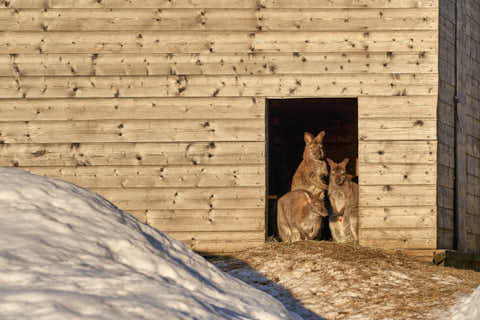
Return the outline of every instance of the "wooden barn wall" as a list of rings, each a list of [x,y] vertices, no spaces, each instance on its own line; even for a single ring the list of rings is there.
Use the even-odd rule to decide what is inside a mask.
[[[454,161],[455,155],[454,138],[455,125],[454,121],[455,103],[456,71],[455,66],[457,62],[455,58],[456,36],[456,17],[455,0],[441,0],[439,4],[439,73],[438,128],[438,243],[438,247],[444,249],[454,249],[454,198],[455,194],[454,190],[455,186],[454,175],[455,166]]]
[[[465,251],[480,252],[480,2],[473,0],[467,0],[459,3],[457,11],[457,57],[458,63],[457,86],[457,95],[460,97],[456,115],[457,155],[456,171],[458,184],[457,199],[458,249]]]
[[[228,251],[262,243],[265,236],[265,98],[312,97],[359,97],[359,140],[361,223],[360,237],[363,245],[402,248],[434,248],[436,244],[437,95],[438,9],[437,0],[158,0],[0,0],[0,109],[0,163],[67,180],[100,193],[128,212],[202,251]]]

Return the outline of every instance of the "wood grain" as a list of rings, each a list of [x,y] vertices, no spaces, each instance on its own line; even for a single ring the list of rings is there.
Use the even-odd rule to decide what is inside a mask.
[[[340,31],[324,32],[240,32],[236,31],[226,32],[203,32],[198,31],[186,32],[174,31],[166,32],[144,31],[118,31],[113,38],[111,32],[101,31],[88,33],[82,32],[18,32],[4,31],[0,33],[0,54],[65,53],[135,53],[139,54],[152,53],[224,53],[241,52],[245,53],[304,52],[410,52],[416,52],[420,51],[433,52],[437,51],[436,31],[420,31],[387,31],[353,32]]]
[[[437,119],[437,97],[433,96],[423,96],[407,97],[398,96],[394,97],[359,97],[358,119],[379,119],[380,122],[382,118],[392,118],[393,116],[396,118],[421,119]]]
[[[69,181],[97,192],[136,217],[182,241],[195,250],[208,253],[229,252],[263,244],[265,239],[266,149],[266,99],[311,98],[358,98],[358,129],[346,130],[341,125],[329,129],[329,143],[352,143],[357,135],[360,190],[360,244],[388,248],[433,249],[443,229],[437,231],[437,205],[443,210],[452,210],[452,190],[445,179],[451,172],[446,167],[451,162],[444,144],[440,146],[441,155],[437,154],[437,141],[452,138],[437,119],[439,44],[438,0],[41,0],[0,0],[0,165],[20,168]],[[467,172],[476,177],[477,137],[467,135],[465,148],[469,154]],[[471,211],[477,207],[479,185],[475,182],[465,189],[469,195],[464,207]],[[473,121],[466,119],[465,128],[471,131]],[[449,173],[438,179],[438,170]],[[437,168],[438,160],[445,166]]]
[[[360,185],[360,190],[359,205],[363,207],[369,207],[404,206],[407,204],[410,206],[432,206],[436,205],[436,184],[432,185],[393,185],[376,186]]]
[[[400,239],[385,239],[381,237],[377,238],[366,238],[360,235],[363,233],[359,232],[360,241],[360,245],[368,247],[373,247],[385,249],[436,249],[436,243],[435,239],[431,238],[427,239],[418,239],[407,237]]]
[[[94,167],[90,166],[73,168],[69,167],[54,168],[50,167],[30,167],[26,169],[35,174],[57,178],[88,188],[151,188],[194,187],[252,187],[263,186],[265,182],[265,170],[264,166],[247,166],[241,165],[233,167],[229,166],[193,166],[150,166],[146,167],[138,166],[118,167],[108,166]]]
[[[0,131],[2,140],[6,143],[79,143],[92,142],[99,143],[122,142],[183,142],[206,141],[264,141],[264,120],[255,120],[251,119],[247,121],[241,120],[132,120],[51,121],[0,122]]]
[[[121,209],[126,211],[135,210],[155,210],[186,209],[190,210],[231,209],[255,209],[264,208],[265,202],[265,187],[235,187],[233,188],[146,188],[145,189],[139,188],[130,189],[126,188],[94,188],[90,190],[98,193],[115,204]]]
[[[437,162],[437,143],[434,141],[411,141],[405,140],[403,141],[359,141],[359,161],[365,163],[396,163],[400,164],[405,163],[416,164],[414,163],[433,164]]]
[[[171,216],[156,216],[152,217],[148,214],[148,223],[159,230],[167,232],[171,231],[178,232],[213,232],[221,230],[223,232],[250,232],[254,231],[261,232],[265,229],[264,221],[265,221],[264,213],[258,214],[260,210],[256,210],[257,214],[253,215],[246,210],[213,210],[197,212],[193,215],[176,214]],[[216,240],[213,237],[208,240]]]
[[[389,96],[400,95],[436,95],[437,74],[336,74],[268,76],[187,76],[115,77],[46,77],[0,78],[0,98],[25,98],[29,99],[46,98],[137,98],[170,97],[180,96],[189,97],[237,97],[246,96],[269,97],[310,97],[314,96],[333,97],[351,97],[369,95]],[[415,125],[413,133],[427,131],[433,121],[416,119],[420,122],[402,120],[398,122],[400,131],[407,132]],[[359,125],[368,126],[373,129],[377,125],[377,121],[363,120]]]
[[[359,183],[363,185],[414,185],[418,184],[422,185],[435,184],[437,180],[437,168],[435,164],[391,164],[387,163],[377,164],[373,164],[360,162],[359,164],[360,168]]]
[[[234,8],[216,9],[199,8],[191,9],[146,9],[136,8],[132,17],[132,9],[97,9],[93,10],[65,9],[20,9],[0,10],[0,29],[6,31],[37,31],[41,32],[64,31],[128,31],[132,30],[185,31],[213,31],[217,30],[224,31],[232,30],[239,31],[277,31],[281,30],[290,31],[339,31],[402,30],[435,30],[438,23],[436,13],[429,8],[423,9],[343,9],[264,9],[260,10],[252,9],[238,9]]]
[[[69,121],[92,120],[123,120],[128,119],[132,120],[165,119],[179,120],[184,119],[263,119],[265,112],[265,100],[261,98],[242,97],[234,98],[209,97],[205,98],[182,98],[128,98],[122,99],[116,98],[110,99],[106,98],[98,99],[30,99],[26,100],[8,99],[0,100],[0,110],[2,114],[2,121]]]
[[[358,128],[359,139],[364,141],[373,140],[436,140],[437,126],[436,120],[412,119],[383,118],[385,119],[359,119]]]
[[[195,8],[254,8],[258,9],[267,8],[371,8],[438,8],[437,1],[433,0],[360,0],[356,1],[348,0],[300,0],[293,2],[289,0],[263,0],[259,1],[255,0],[104,0],[100,1],[82,0],[47,0],[42,2],[34,0],[0,0],[0,7],[13,8],[101,8]]]
[[[72,143],[54,144],[50,143],[42,144],[33,143],[25,144],[0,144],[0,166],[6,166],[26,167],[39,166],[51,167],[106,166],[118,167],[123,166],[186,165],[236,165],[265,164],[265,142],[213,142],[182,142],[164,143],[159,142],[147,143],[141,143],[137,142],[129,143]]]
[[[16,55],[0,54],[0,73],[14,77],[27,76],[145,76],[172,75],[282,75],[289,74],[300,75],[304,74],[367,73],[436,73],[437,59],[435,52],[421,52],[343,52],[307,53],[303,52],[293,53],[272,53],[254,54],[240,53],[178,54],[90,54],[84,53],[54,54],[22,54]],[[408,105],[417,108],[419,112],[431,104],[418,97],[422,103],[409,100]],[[378,105],[380,111],[386,111],[387,105]],[[375,103],[373,98],[370,102]]]

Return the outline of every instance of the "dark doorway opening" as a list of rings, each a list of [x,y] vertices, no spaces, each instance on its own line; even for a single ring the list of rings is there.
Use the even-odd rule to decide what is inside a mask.
[[[278,235],[276,223],[276,200],[289,191],[292,178],[296,169],[302,160],[304,145],[304,132],[310,132],[316,136],[320,131],[325,130],[324,146],[327,157],[337,162],[349,157],[350,159],[347,169],[350,174],[357,176],[358,140],[358,102],[356,98],[304,98],[300,99],[268,99],[266,104],[267,170],[267,219],[268,223],[267,236],[274,237]]]

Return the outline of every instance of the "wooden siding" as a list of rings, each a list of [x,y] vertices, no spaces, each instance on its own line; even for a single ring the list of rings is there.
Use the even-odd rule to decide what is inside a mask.
[[[361,245],[394,248],[436,248],[437,205],[436,201],[437,165],[436,96],[407,96],[405,97],[359,97],[359,172],[360,194],[360,229],[359,234]]]
[[[444,249],[454,249],[454,235],[455,231],[454,214],[455,165],[454,160],[455,146],[454,136],[455,124],[454,115],[455,105],[455,88],[456,84],[455,63],[456,29],[455,24],[456,20],[455,11],[455,1],[451,0],[445,0],[440,2],[439,15],[440,13],[439,35],[439,90],[438,113],[438,212],[438,247]]]
[[[168,0],[45,0],[0,0],[0,105],[2,116],[0,123],[0,165],[20,167],[33,172],[71,181],[101,194],[123,209],[200,251],[213,252],[236,250],[263,243],[265,235],[265,98],[338,97],[359,97],[359,145],[361,209],[361,244],[394,248],[436,248],[437,115],[438,73],[438,0]]]
[[[480,163],[479,147],[480,135],[480,111],[479,79],[478,75],[480,60],[478,53],[480,46],[480,26],[477,17],[480,13],[480,7],[477,2],[468,0],[460,2],[446,0],[440,2],[440,23],[439,27],[440,37],[439,53],[440,57],[439,80],[439,108],[438,137],[439,141],[438,164],[438,226],[439,230],[438,235],[439,247],[471,252],[480,252],[480,231],[478,227],[480,223],[480,177],[479,173]]]
[[[480,253],[480,177],[479,173],[480,163],[480,99],[479,86],[480,58],[479,54],[480,44],[480,23],[477,18],[480,13],[480,4],[476,1],[469,0],[460,3],[457,12],[457,59],[458,63],[457,86],[457,95],[461,98],[457,108],[456,118],[457,122],[456,126],[457,148],[456,160],[457,196],[457,214],[458,250]]]

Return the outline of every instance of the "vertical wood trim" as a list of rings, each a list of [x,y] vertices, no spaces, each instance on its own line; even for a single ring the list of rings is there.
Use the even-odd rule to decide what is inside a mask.
[[[265,136],[264,134],[265,140],[264,144],[265,149],[264,153],[265,157],[265,193],[264,212],[265,216],[264,231],[264,240],[268,239],[270,222],[269,215],[269,195],[270,191],[269,180],[269,159],[270,155],[269,146],[269,138],[270,140],[269,133],[270,109],[268,105],[269,101],[268,99],[263,99],[264,107],[264,116]],[[272,215],[276,215],[275,211]]]
[[[455,247],[459,250],[466,250],[468,247],[467,238],[466,217],[467,187],[466,136],[466,130],[467,122],[465,110],[466,106],[465,95],[465,88],[466,82],[464,68],[466,62],[466,33],[465,6],[464,1],[456,1],[456,74],[455,121],[455,169],[456,173],[455,190],[455,241],[456,239]]]
[[[436,213],[434,217],[433,225],[435,230],[435,234],[433,247],[438,249],[439,241],[439,230],[438,226],[439,204],[438,200],[439,198],[439,172],[438,165],[439,167],[438,154],[438,133],[439,131],[438,124],[439,123],[438,110],[439,94],[437,90],[437,97],[435,100],[435,113],[437,116],[437,139],[436,143],[437,155],[437,169],[435,173],[435,179],[436,191],[435,198],[437,199],[436,204]],[[436,46],[437,50],[437,58],[435,64],[435,70],[437,70],[438,77],[437,84],[438,88],[440,88],[440,70],[439,66],[440,38],[440,5],[439,0],[437,0],[436,16],[437,25],[436,30],[436,38],[437,42]]]

